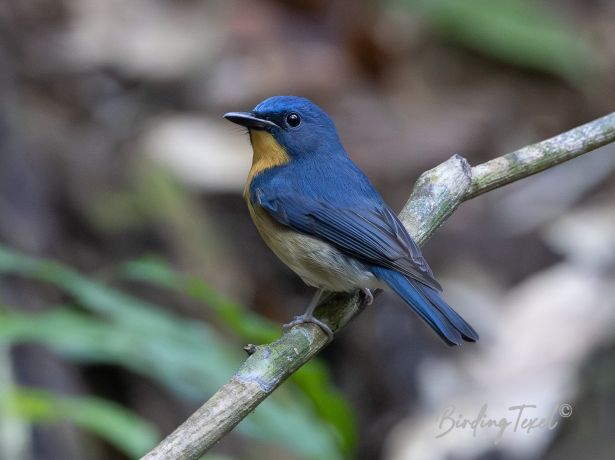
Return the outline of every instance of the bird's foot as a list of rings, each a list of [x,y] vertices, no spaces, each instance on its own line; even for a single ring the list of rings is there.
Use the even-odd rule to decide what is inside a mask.
[[[318,326],[325,332],[328,338],[328,342],[332,342],[334,338],[334,334],[330,327],[327,324],[311,315],[302,315],[297,317],[292,321],[288,323],[283,325],[283,330],[289,330],[294,326],[299,324],[310,323],[316,324]]]
[[[365,297],[365,301],[368,306],[372,304],[374,300],[374,296],[369,288],[364,288],[362,289],[361,289]]]

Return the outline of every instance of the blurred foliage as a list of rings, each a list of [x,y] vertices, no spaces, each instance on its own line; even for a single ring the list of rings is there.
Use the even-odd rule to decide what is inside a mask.
[[[572,27],[531,0],[397,0],[402,3],[422,12],[438,31],[452,41],[489,57],[518,66],[545,72],[558,76],[574,84],[580,83],[586,75],[591,58],[589,45],[583,41]]]
[[[274,323],[219,294],[198,277],[179,274],[162,259],[155,257],[149,257],[126,263],[120,270],[121,274],[130,279],[153,283],[157,285],[188,296],[202,303],[213,310],[220,325],[226,328],[241,340],[250,342],[265,343],[276,340],[279,335],[279,325]],[[334,425],[342,435],[340,439],[344,451],[350,452],[356,440],[356,431],[353,414],[341,393],[331,384],[329,373],[324,363],[317,359],[313,359],[296,372],[291,378],[311,400],[321,417]]]
[[[92,397],[58,396],[44,390],[22,389],[17,389],[0,395],[0,400],[4,409],[31,422],[40,423],[51,423],[62,420],[68,421],[79,427],[90,431],[98,435],[112,444],[131,458],[137,458],[146,453],[159,439],[159,434],[155,428],[132,412],[108,400]]]
[[[275,340],[279,334],[279,326],[263,317],[228,299],[221,295],[214,289],[197,277],[182,275],[173,270],[163,259],[153,256],[126,263],[120,268],[120,274],[126,278],[154,284],[199,301],[214,311],[220,324],[228,329],[227,330],[243,340],[258,342],[269,342]]]
[[[19,313],[12,308],[4,310],[0,324],[0,339],[8,344],[33,341],[42,343],[69,359],[85,362],[117,364],[160,382],[184,400],[193,403],[202,402],[231,376],[243,359],[237,340],[229,340],[209,324],[192,319],[182,319],[150,303],[86,277],[57,262],[30,257],[0,246],[0,274],[21,276],[53,284],[71,297],[79,309],[67,306],[57,307],[38,314]],[[313,362],[297,373],[293,383],[286,384],[237,427],[240,432],[262,442],[280,445],[301,459],[338,459],[351,450],[355,440],[354,421],[347,404],[331,384],[329,374],[321,362]],[[154,257],[126,264],[118,271],[125,277],[153,283],[203,302],[215,313],[216,319],[235,339],[265,341],[275,338],[278,329],[264,319],[221,296],[200,280],[175,273],[167,264]],[[115,416],[125,424],[129,414],[119,412],[114,404],[86,398],[89,410],[82,413],[82,418],[70,417],[67,410],[62,411],[66,418],[103,436],[127,452],[135,452],[147,442],[153,445],[152,434],[146,436],[143,421],[139,424],[141,432],[139,439],[126,439],[132,436],[128,430],[110,430],[105,423]],[[42,393],[17,393],[21,397],[12,401],[15,407],[48,407],[42,413],[54,412],[53,408],[70,407],[70,399],[58,400]],[[39,412],[23,410],[31,415]],[[102,421],[89,420],[89,416]]]

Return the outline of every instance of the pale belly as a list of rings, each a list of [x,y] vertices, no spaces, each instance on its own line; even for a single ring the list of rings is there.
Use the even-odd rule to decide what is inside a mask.
[[[331,291],[349,291],[362,288],[375,288],[382,287],[380,283],[363,263],[344,254],[334,247],[318,239],[294,231],[274,221],[264,210],[253,207],[247,199],[251,216],[262,238],[272,251],[290,268],[301,277],[306,284]]]

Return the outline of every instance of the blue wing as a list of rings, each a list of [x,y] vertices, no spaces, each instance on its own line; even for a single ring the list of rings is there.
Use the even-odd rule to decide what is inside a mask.
[[[420,250],[391,209],[383,202],[379,195],[361,172],[349,181],[330,181],[320,194],[306,189],[306,184],[289,186],[288,182],[278,181],[265,187],[260,187],[258,181],[253,182],[251,189],[251,197],[253,204],[262,207],[278,222],[306,234],[318,237],[328,242],[344,252],[367,263],[393,269],[436,290],[442,290]],[[344,190],[333,189],[344,186]],[[322,181],[318,185],[323,186]]]

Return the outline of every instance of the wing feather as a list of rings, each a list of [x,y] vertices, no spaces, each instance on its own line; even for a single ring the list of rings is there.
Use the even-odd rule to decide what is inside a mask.
[[[397,217],[384,203],[373,200],[366,203],[364,208],[344,206],[333,206],[325,201],[298,195],[277,193],[273,196],[269,196],[260,189],[253,195],[257,204],[263,208],[278,222],[309,235],[320,237],[344,252],[368,263],[394,269],[409,277],[437,290],[441,290],[440,284],[436,281],[432,272],[416,243],[412,239]]]

